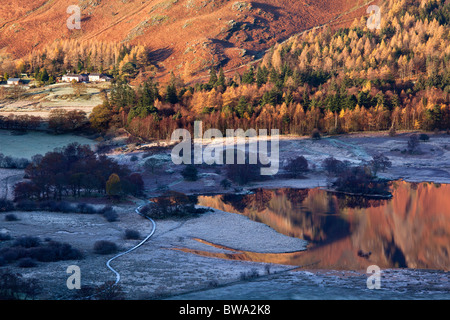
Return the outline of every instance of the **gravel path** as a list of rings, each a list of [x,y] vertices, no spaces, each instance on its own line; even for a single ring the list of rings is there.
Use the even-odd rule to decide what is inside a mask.
[[[132,252],[140,247],[148,241],[154,234],[156,230],[156,224],[154,220],[148,217],[143,216],[152,223],[152,230],[151,232],[145,239],[135,246],[126,251],[119,254],[115,256],[107,261],[106,266],[116,275],[116,279],[115,284],[116,286],[118,284],[121,278],[119,273],[113,268],[111,266],[111,262],[120,257]],[[136,213],[142,216],[141,212],[139,211],[146,205],[142,205],[135,209]]]

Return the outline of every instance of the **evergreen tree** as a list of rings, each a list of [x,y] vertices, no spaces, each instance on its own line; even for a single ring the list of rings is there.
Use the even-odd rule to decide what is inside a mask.
[[[218,80],[217,75],[215,68],[212,67],[210,70],[210,78],[208,84],[209,88],[213,88],[216,87],[217,83]]]
[[[224,91],[226,88],[226,80],[223,68],[221,67],[219,72],[219,76],[217,81],[215,87],[222,87]]]
[[[236,108],[237,113],[239,117],[239,118],[243,118],[244,114],[247,110],[248,107],[247,100],[244,96],[241,96],[239,100],[238,104]]]
[[[176,104],[178,101],[178,96],[176,84],[176,79],[173,73],[171,74],[171,78],[168,85],[167,84],[165,100],[168,102],[172,104]]]
[[[245,73],[244,74],[242,78],[242,83],[245,84],[253,84],[255,82],[255,78],[254,69],[252,65],[249,70]]]
[[[263,84],[266,84],[268,80],[268,76],[269,72],[266,66],[261,67],[258,67],[256,77],[256,82],[259,89]]]

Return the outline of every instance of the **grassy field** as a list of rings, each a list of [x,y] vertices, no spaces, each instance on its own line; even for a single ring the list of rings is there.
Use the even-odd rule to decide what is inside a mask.
[[[19,100],[7,100],[9,99],[0,100],[0,115],[6,116],[10,114],[27,114],[47,118],[52,109],[78,110],[82,110],[89,116],[93,108],[102,103],[101,90],[104,89],[109,90],[109,83],[103,84],[90,84],[86,85],[80,95],[77,96],[72,85],[63,83],[59,83],[39,88],[35,88],[27,89],[23,95]]]

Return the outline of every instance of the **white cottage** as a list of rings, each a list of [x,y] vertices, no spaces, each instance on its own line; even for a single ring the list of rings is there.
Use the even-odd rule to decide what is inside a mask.
[[[89,74],[89,81],[92,82],[101,82],[110,81],[111,79],[110,77],[102,73],[101,74],[97,73],[91,73],[93,74]]]
[[[21,83],[21,79],[19,78],[9,78],[7,81],[7,85],[19,85]]]
[[[75,82],[79,82],[88,81],[88,79],[87,75],[82,75],[84,74],[79,75],[75,74],[66,74],[68,75],[64,75],[61,80],[63,82],[70,82],[68,83],[75,81]]]

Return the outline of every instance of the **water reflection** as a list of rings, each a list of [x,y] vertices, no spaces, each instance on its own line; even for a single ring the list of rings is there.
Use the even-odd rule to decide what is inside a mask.
[[[306,251],[275,254],[267,254],[235,250],[231,253],[223,254],[185,249],[181,250],[207,256],[222,258],[287,264],[305,266],[309,268],[359,270],[373,264],[386,268],[401,267],[446,270],[450,269],[449,253],[450,249],[450,185],[440,185],[425,183],[415,184],[399,181],[392,184],[393,199],[382,200],[342,196],[319,189],[302,190],[290,189],[266,190],[262,189],[256,190],[254,194],[239,196],[234,195],[206,196],[199,197],[199,204],[230,212],[241,214],[267,225],[285,235],[309,240],[311,244]]]

